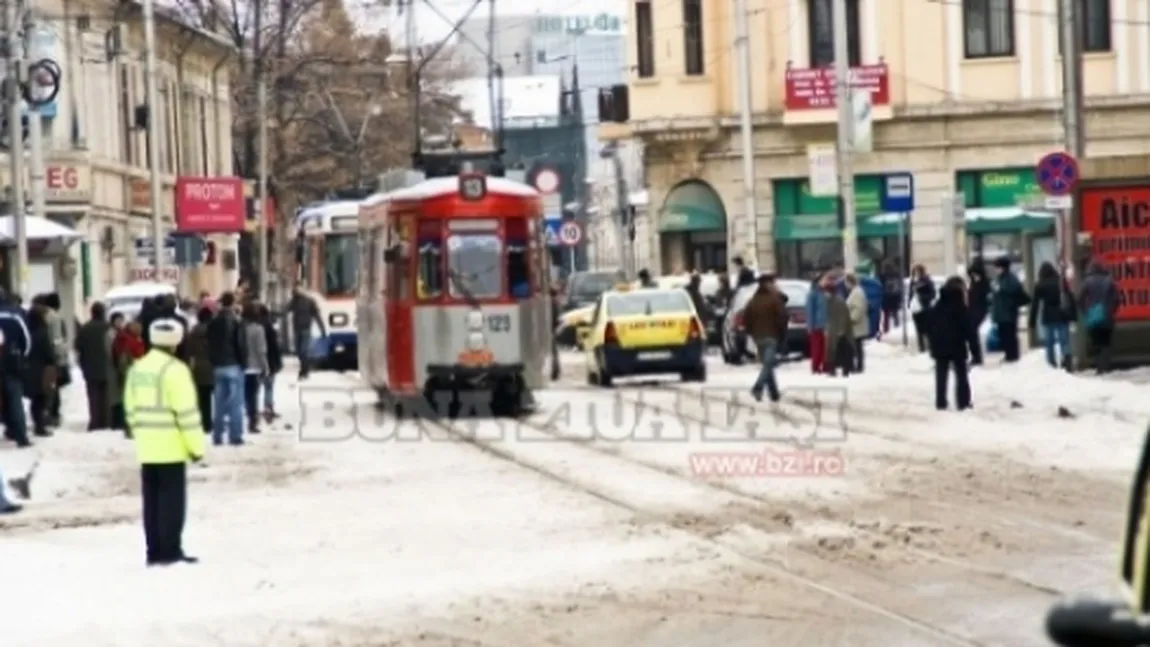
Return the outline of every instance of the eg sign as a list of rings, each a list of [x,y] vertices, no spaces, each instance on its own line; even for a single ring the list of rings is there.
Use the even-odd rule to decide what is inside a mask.
[[[45,198],[50,203],[65,203],[86,202],[91,200],[91,172],[89,166],[78,164],[48,164],[45,169]]]

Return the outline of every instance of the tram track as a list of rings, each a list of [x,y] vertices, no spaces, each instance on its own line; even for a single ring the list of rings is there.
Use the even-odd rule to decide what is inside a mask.
[[[860,611],[866,612],[947,644],[969,647],[986,647],[990,644],[959,633],[942,626],[865,599],[855,594],[821,582],[786,567],[778,560],[756,554],[731,542],[716,539],[712,528],[687,514],[679,514],[667,519],[657,519],[677,531],[691,536],[696,540],[733,554],[757,566],[776,578],[817,593]],[[594,485],[567,477],[528,459],[505,447],[499,442],[478,438],[462,429],[454,421],[442,420],[431,421],[452,438],[472,445],[482,452],[570,488],[577,490],[605,504],[626,511],[640,519],[650,519],[653,515],[651,510]],[[532,425],[532,430],[564,443],[568,449],[589,452],[619,461],[633,468],[646,469],[671,478],[688,480],[682,473],[658,464],[635,459],[593,445],[574,443],[547,429]],[[692,484],[715,490],[742,500],[754,507],[761,508],[765,501],[733,490],[717,487],[713,484],[691,481]]]
[[[475,437],[466,426],[454,420],[429,421],[453,439],[471,444],[484,453],[579,491],[607,505],[628,511],[638,520],[646,519],[663,524],[754,563],[776,577],[835,600],[846,606],[895,623],[949,645],[995,645],[900,609],[895,605],[884,605],[871,601],[883,598],[875,591],[900,585],[874,577],[869,591],[853,591],[823,583],[839,579],[811,576],[811,571],[850,572],[855,580],[866,581],[866,574],[859,578],[855,563],[844,563],[813,552],[804,553],[803,561],[814,568],[795,568],[794,554],[789,552],[784,556],[759,554],[723,538],[723,531],[708,519],[708,515],[688,510],[663,518],[649,506],[640,505],[604,487],[558,472],[544,464],[527,459],[504,441]],[[617,443],[590,443],[567,437],[555,430],[533,423],[528,419],[520,424],[536,433],[562,443],[566,451],[586,452],[724,495],[738,504],[734,514],[718,525],[747,524],[761,532],[766,532],[759,524],[777,523],[780,517],[790,519],[790,514],[780,509],[780,502],[747,491],[729,482],[697,480],[684,470],[625,454]],[[991,590],[1004,586],[1027,595],[1041,595],[1044,599],[1064,594],[1062,590],[1005,570],[986,567],[911,545],[890,546],[915,561],[932,563],[993,584]],[[889,541],[889,537],[867,531],[863,526],[852,524],[852,531],[876,541]],[[888,439],[906,443],[905,439],[888,436]],[[657,387],[665,391],[677,390],[669,386]]]

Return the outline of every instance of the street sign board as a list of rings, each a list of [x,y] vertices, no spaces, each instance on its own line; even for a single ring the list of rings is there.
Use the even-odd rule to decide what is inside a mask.
[[[558,191],[560,183],[560,179],[558,174],[555,170],[545,167],[537,171],[534,181],[535,187],[540,193],[545,195],[552,194]]]
[[[1050,210],[1065,210],[1073,208],[1073,196],[1069,195],[1049,195],[1045,197],[1043,208]]]
[[[582,240],[582,229],[578,222],[569,221],[562,224],[560,231],[560,240],[563,245],[571,247],[576,245]]]
[[[548,247],[557,247],[561,245],[560,240],[560,231],[563,224],[561,212],[557,210],[553,212],[545,212],[545,218],[544,222],[545,226],[546,242]]]
[[[1067,152],[1055,151],[1044,156],[1038,163],[1036,167],[1036,180],[1046,195],[1055,196],[1066,196],[1072,194],[1080,179],[1080,174],[1077,160]]]
[[[151,235],[138,237],[134,239],[134,256],[136,263],[150,265],[155,262],[155,258],[154,241]],[[164,255],[165,263],[169,265],[175,264],[176,260],[176,237],[169,234],[165,236],[164,243]]]
[[[809,169],[809,186],[811,195],[822,197],[834,196],[838,194],[838,181],[836,161],[836,147],[834,143],[817,143],[808,145],[807,149]]]
[[[882,185],[881,198],[881,207],[883,211],[890,213],[908,213],[913,211],[915,207],[914,194],[914,179],[912,174],[907,172],[886,174]]]

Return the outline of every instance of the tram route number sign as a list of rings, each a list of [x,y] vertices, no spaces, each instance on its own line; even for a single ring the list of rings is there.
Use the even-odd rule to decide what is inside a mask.
[[[565,222],[560,229],[559,235],[560,241],[564,246],[572,247],[579,244],[582,239],[582,227],[577,222]]]

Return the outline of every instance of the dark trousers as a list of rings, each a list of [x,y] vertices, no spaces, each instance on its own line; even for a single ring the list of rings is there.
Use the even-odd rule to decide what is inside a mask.
[[[197,400],[202,422],[202,428],[205,433],[210,433],[212,428],[213,412],[212,406],[214,385],[197,385]]]
[[[127,427],[125,410],[122,402],[117,402],[111,406],[111,428],[117,430],[126,431]]]
[[[182,463],[141,465],[141,475],[143,506],[143,519],[148,562],[174,562],[183,557],[182,534],[185,523],[187,501],[186,486],[186,464]]]
[[[980,328],[984,317],[971,315],[972,322],[973,334],[968,341],[968,346],[971,358],[971,365],[981,365],[983,362],[983,349],[981,341],[981,337]]]
[[[947,397],[947,390],[950,372],[955,373],[955,405],[960,410],[971,407],[971,395],[967,363],[965,359],[941,360],[935,360],[935,384],[936,408],[945,410],[948,406]]]
[[[254,374],[244,374],[244,405],[250,428],[257,428],[259,417],[258,399],[261,383],[261,376]]]
[[[1017,321],[1010,321],[998,323],[997,327],[1000,344],[1004,355],[1004,361],[1011,362],[1017,361],[1020,357],[1020,346]]]
[[[31,395],[29,398],[29,410],[32,420],[34,433],[43,434],[47,429],[49,399],[49,395],[44,393]]]
[[[924,311],[912,314],[912,319],[915,330],[919,352],[926,352],[928,343],[927,318],[927,312]]]
[[[866,340],[866,337],[859,337],[855,339],[854,352],[854,360],[855,371],[858,373],[863,373],[865,366],[865,357],[864,344]]]
[[[24,388],[22,379],[3,376],[0,379],[0,387],[2,387],[2,411],[6,437],[20,444],[28,443],[27,424],[23,403],[23,394]]]
[[[899,322],[901,309],[897,304],[893,306],[884,306],[882,314],[882,333],[888,333],[893,325],[899,325]]]
[[[310,371],[310,365],[309,354],[311,342],[311,333],[310,328],[297,328],[294,335],[296,354],[299,361],[299,376],[302,378],[307,377]]]
[[[1100,373],[1105,373],[1111,371],[1112,355],[1112,342],[1113,328],[1109,326],[1102,326],[1087,330],[1090,347],[1094,355],[1094,360],[1096,371]]]
[[[109,383],[85,383],[88,403],[89,415],[88,431],[92,431],[112,428],[111,415],[111,405],[109,397]]]

